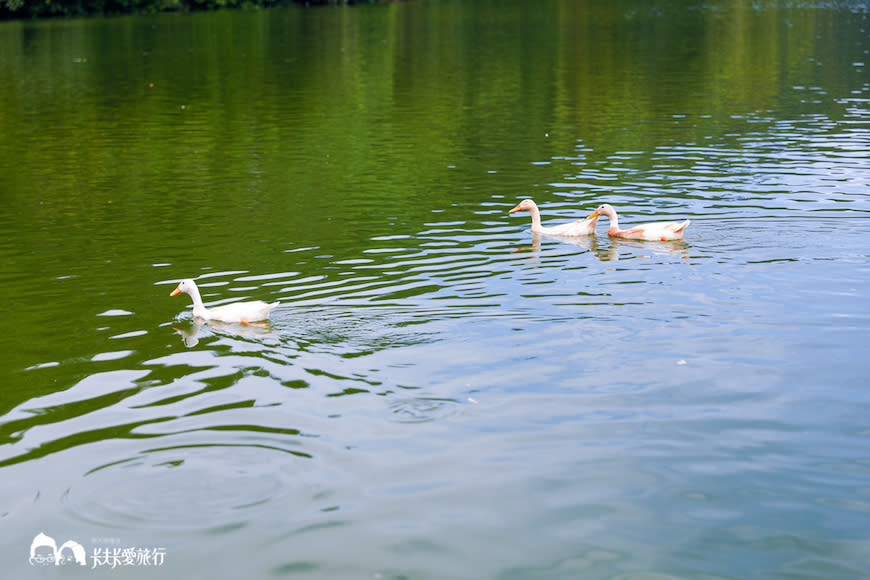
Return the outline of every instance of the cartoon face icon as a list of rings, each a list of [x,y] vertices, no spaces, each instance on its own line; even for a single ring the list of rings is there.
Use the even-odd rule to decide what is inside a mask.
[[[54,539],[44,534],[40,533],[34,539],[31,545],[29,562],[33,565],[39,565],[43,566],[56,564],[56,559],[57,547]]]
[[[59,565],[71,564],[76,563],[83,566],[86,565],[86,556],[84,548],[77,542],[73,541],[67,541],[59,547],[59,557],[57,563]]]
[[[58,548],[54,539],[48,536],[43,533],[39,533],[34,539],[31,545],[29,564],[36,566],[75,564],[85,566],[87,562],[86,553],[82,545],[75,541],[69,540],[65,542]]]

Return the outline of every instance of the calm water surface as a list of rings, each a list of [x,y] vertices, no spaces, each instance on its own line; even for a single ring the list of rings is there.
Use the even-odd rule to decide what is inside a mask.
[[[0,24],[0,369],[0,558],[7,577],[232,578],[383,578],[854,579],[870,575],[870,290],[870,19],[866,3],[730,2],[454,2],[435,0],[360,8],[302,9]],[[539,202],[546,226],[584,216],[605,200],[616,207],[625,223],[690,218],[684,244],[609,240],[604,220],[593,238],[566,240],[532,236],[528,215],[506,213],[525,196]],[[196,277],[208,304],[253,298],[281,302],[267,327],[203,324],[191,318],[189,300],[167,296],[184,277]],[[38,532],[84,545],[88,568],[31,566],[29,548]],[[93,569],[95,553],[121,548],[163,549],[162,565]]]

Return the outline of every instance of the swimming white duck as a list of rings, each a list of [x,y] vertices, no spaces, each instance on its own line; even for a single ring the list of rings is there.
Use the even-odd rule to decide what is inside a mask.
[[[541,222],[540,213],[538,208],[534,201],[530,199],[525,199],[508,212],[511,214],[524,210],[530,212],[532,219],[532,226],[531,231],[535,233],[559,236],[582,236],[594,234],[598,219],[597,215],[552,227],[542,227]]]
[[[175,296],[183,292],[191,296],[193,303],[193,316],[199,318],[224,322],[245,324],[267,319],[271,310],[280,303],[268,303],[261,301],[238,302],[206,309],[203,303],[198,287],[192,279],[186,279],[181,281],[175,289],[171,292],[170,296]]]
[[[608,204],[601,204],[588,218],[597,218],[600,214],[609,217],[610,225],[608,231],[609,236],[622,238],[655,241],[665,241],[682,240],[685,229],[691,223],[688,219],[682,222],[654,222],[632,227],[624,230],[619,228],[617,212]]]

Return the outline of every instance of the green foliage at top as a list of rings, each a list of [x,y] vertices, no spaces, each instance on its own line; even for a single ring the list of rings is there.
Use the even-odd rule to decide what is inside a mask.
[[[263,7],[292,3],[309,5],[377,3],[378,0],[0,0],[0,19],[67,16],[104,15],[131,13],[151,13],[165,11],[181,11],[208,10],[240,7],[244,8]]]

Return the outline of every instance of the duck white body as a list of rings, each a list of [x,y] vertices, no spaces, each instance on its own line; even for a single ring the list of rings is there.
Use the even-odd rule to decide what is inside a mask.
[[[508,212],[511,214],[524,210],[530,212],[532,219],[532,225],[531,229],[533,233],[558,236],[581,236],[592,235],[595,233],[598,217],[596,216],[578,220],[572,222],[551,227],[542,227],[541,222],[540,213],[538,208],[534,201],[530,199],[526,199],[521,202],[515,207]]]
[[[608,231],[609,236],[622,238],[655,241],[665,241],[682,240],[685,230],[690,223],[688,219],[681,222],[654,222],[632,227],[624,230],[619,228],[617,212],[608,204],[602,204],[588,217],[597,218],[600,214],[608,217],[610,224]]]
[[[183,292],[189,295],[193,301],[193,317],[230,323],[239,323],[243,324],[266,320],[271,310],[280,303],[268,303],[261,301],[238,302],[211,308],[205,308],[199,291],[194,281],[189,278],[180,282],[174,291],[169,296],[175,296]]]

